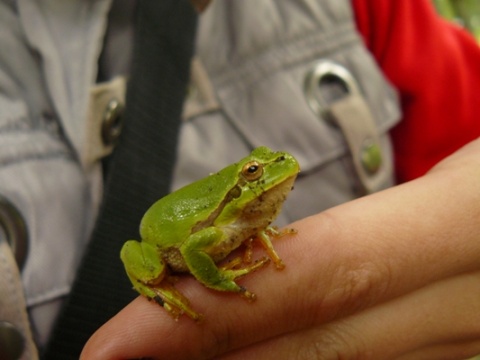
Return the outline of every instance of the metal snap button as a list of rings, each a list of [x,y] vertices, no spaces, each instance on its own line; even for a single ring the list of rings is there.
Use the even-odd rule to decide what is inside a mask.
[[[22,335],[18,329],[14,327],[11,323],[4,321],[0,321],[0,359],[5,360],[19,360],[24,350],[25,343]]]
[[[102,134],[102,138],[104,145],[110,146],[115,144],[119,137],[122,129],[122,116],[124,112],[124,105],[118,99],[114,98],[108,102],[104,115],[101,130]]]
[[[308,104],[315,114],[320,117],[328,120],[335,124],[335,119],[330,116],[330,108],[331,104],[343,98],[353,95],[360,94],[360,90],[355,79],[350,72],[344,67],[331,61],[326,60],[318,62],[313,69],[307,73],[304,85],[304,92]]]
[[[382,162],[382,155],[380,147],[375,143],[371,140],[366,140],[363,144],[361,152],[361,162],[364,169],[371,175],[377,173],[381,166]]]
[[[2,196],[0,194],[0,230],[5,237],[14,255],[19,269],[21,270],[24,264],[26,258],[28,247],[28,233],[25,221],[20,213],[12,203]]]

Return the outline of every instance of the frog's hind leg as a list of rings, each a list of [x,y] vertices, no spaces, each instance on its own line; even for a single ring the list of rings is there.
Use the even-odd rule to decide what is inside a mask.
[[[266,265],[270,260],[266,257],[259,260],[243,268],[225,267],[218,267],[207,251],[212,248],[225,241],[223,232],[215,227],[206,228],[191,235],[188,240],[179,248],[190,271],[195,278],[208,287],[220,291],[237,292],[249,300],[255,300],[256,296],[243,287],[237,284],[235,280],[252,272]]]
[[[203,316],[192,309],[187,298],[182,294],[173,286],[173,282],[167,273],[167,268],[159,256],[155,248],[147,243],[130,240],[125,243],[121,251],[121,258],[123,262],[128,276],[136,291],[149,299],[152,299],[164,307],[173,318],[177,319],[184,313],[196,321],[202,320]]]
[[[153,298],[156,302],[165,308],[170,314],[176,320],[184,313],[194,320],[198,322],[202,321],[204,317],[203,315],[198,313],[191,307],[188,299],[172,285],[169,281],[164,281],[159,286],[154,286],[151,290],[156,294]]]

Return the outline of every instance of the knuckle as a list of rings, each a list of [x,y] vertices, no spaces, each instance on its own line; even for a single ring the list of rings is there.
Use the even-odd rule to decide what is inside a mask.
[[[332,260],[324,269],[327,281],[323,284],[322,307],[322,315],[327,310],[330,315],[328,319],[334,319],[341,315],[350,314],[386,299],[395,286],[395,269],[399,267],[393,260],[385,255],[385,243],[381,247],[376,241],[355,241],[352,237],[356,233],[350,229],[346,229],[344,222],[326,210],[323,214],[323,225],[328,227],[331,238],[341,240],[332,244],[330,251]],[[361,238],[365,239],[369,236],[364,234]]]
[[[314,334],[313,338],[310,339],[309,343],[302,347],[298,353],[298,360],[316,359],[329,360],[338,360],[355,359],[362,360],[371,359],[369,352],[363,341],[359,333],[340,322],[326,326]]]
[[[331,280],[331,286],[325,297],[325,305],[337,310],[334,312],[338,314],[352,313],[370,306],[378,302],[387,294],[390,287],[391,279],[391,272],[388,266],[385,262],[364,261],[352,260],[346,264],[337,268],[333,273]]]

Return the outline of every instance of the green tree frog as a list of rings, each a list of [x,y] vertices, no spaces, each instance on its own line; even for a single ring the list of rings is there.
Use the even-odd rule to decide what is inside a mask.
[[[195,320],[201,320],[203,316],[194,310],[187,299],[174,286],[174,278],[171,273],[190,272],[197,280],[207,287],[215,290],[239,293],[249,300],[255,300],[255,295],[236,283],[236,279],[260,268],[272,260],[278,269],[285,267],[272,246],[271,238],[284,234],[269,225],[277,215],[299,172],[299,164],[293,156],[286,152],[275,152],[266,147],[260,147],[253,150],[250,155],[218,172],[182,188],[158,200],[147,210],[140,224],[141,241],[129,240],[123,245],[120,255],[133,286],[139,293],[159,303],[176,319],[184,313]],[[255,262],[235,261],[224,266],[216,265],[235,249],[252,239],[258,239],[270,257],[263,257]]]

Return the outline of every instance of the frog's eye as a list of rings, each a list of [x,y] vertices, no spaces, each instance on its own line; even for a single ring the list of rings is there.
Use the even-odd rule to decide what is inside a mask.
[[[243,166],[242,170],[242,174],[247,181],[254,181],[260,178],[263,174],[263,166],[256,161],[250,161]]]

